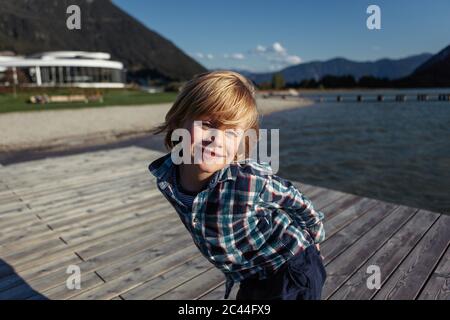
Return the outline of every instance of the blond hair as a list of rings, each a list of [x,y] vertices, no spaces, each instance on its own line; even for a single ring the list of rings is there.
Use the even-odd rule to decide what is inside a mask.
[[[205,117],[209,117],[216,128],[232,128],[241,125],[245,130],[254,129],[258,138],[259,136],[259,115],[256,104],[255,95],[255,89],[252,83],[242,75],[237,72],[222,70],[199,74],[185,84],[165,118],[165,122],[152,130],[152,134],[166,133],[164,141],[166,148],[170,150],[175,146],[171,139],[172,133],[175,129],[182,127],[186,120],[196,120]],[[250,145],[248,141],[245,141],[245,156],[248,157]]]

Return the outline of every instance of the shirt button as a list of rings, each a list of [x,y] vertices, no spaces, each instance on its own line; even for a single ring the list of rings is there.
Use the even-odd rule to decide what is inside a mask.
[[[198,222],[198,218],[194,218],[193,221],[194,224],[197,224]]]

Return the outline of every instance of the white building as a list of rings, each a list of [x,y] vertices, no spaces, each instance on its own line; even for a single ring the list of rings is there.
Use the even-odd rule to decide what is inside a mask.
[[[112,61],[110,54],[99,52],[67,51],[57,51],[36,54],[27,57],[21,56],[0,56],[0,84],[6,85],[17,84],[28,86],[60,87],[71,86],[89,88],[122,88],[125,84],[124,68],[123,63],[116,61]]]

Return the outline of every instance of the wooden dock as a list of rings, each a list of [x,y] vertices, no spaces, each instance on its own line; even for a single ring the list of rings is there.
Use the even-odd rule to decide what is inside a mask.
[[[162,154],[135,147],[124,148],[35,161],[8,166],[0,167],[0,299],[223,299],[224,275],[201,256],[175,212],[158,191],[146,166]],[[326,214],[325,224],[327,239],[322,245],[328,277],[323,294],[323,299],[450,299],[450,216],[370,199],[304,184],[298,183],[299,188]],[[81,273],[81,289],[67,289],[68,267],[72,265],[79,266]],[[379,266],[381,273],[381,289],[368,289],[366,281],[370,274],[366,272],[370,265]],[[235,296],[239,286],[235,286],[231,298]]]

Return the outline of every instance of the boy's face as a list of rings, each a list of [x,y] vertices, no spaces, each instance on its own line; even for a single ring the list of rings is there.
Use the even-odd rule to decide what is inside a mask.
[[[184,127],[189,131],[191,139],[191,163],[197,166],[200,171],[212,173],[220,170],[233,161],[239,149],[239,147],[244,135],[244,129],[239,126],[235,128],[215,128],[210,118],[201,118],[203,119],[190,120],[186,122]]]

